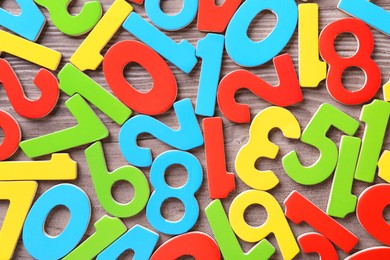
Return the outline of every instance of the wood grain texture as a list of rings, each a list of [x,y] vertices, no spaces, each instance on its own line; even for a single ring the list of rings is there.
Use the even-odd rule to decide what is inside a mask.
[[[309,165],[318,159],[318,151],[297,141],[288,140],[278,131],[272,131],[271,140],[280,146],[280,152],[275,160],[262,160],[259,168],[273,170],[280,179],[280,184],[269,192],[282,204],[292,190],[297,190],[325,211],[333,178],[330,178],[323,183],[309,187],[298,185],[287,176],[281,164],[281,158],[293,149],[297,151],[303,163]],[[19,121],[25,140],[69,127],[77,123],[63,104],[69,98],[62,92],[57,106],[51,114],[40,120],[28,120],[17,115],[11,107],[4,89],[0,87],[0,108],[12,114]],[[339,108],[359,120],[361,106],[346,106],[338,103],[331,98],[323,81],[317,89],[303,89],[304,102],[289,108],[298,119],[303,130],[321,102],[329,103]],[[73,159],[78,162],[78,179],[72,183],[83,189],[90,198],[93,212],[89,227],[83,239],[95,232],[93,224],[106,213],[97,200],[83,151],[87,146],[82,146],[68,151]],[[86,36],[72,37],[65,36],[54,27],[46,10],[41,8],[48,21],[37,42],[61,52],[63,56],[58,72],[68,61],[70,57]],[[228,171],[234,172],[234,161],[239,148],[248,141],[249,124],[237,125],[223,117],[227,166]],[[118,140],[119,126],[95,108],[93,108],[110,131],[110,136],[103,142],[108,168],[112,170],[127,164],[119,149]],[[3,53],[2,57],[8,60],[20,78],[28,97],[39,98],[39,92],[32,82],[39,68],[25,61]],[[196,100],[201,61],[188,76],[168,62],[176,78],[179,89],[177,100],[190,97],[194,105]],[[375,49],[372,57],[379,64],[382,74],[382,84],[386,83],[390,76],[390,50],[389,37],[372,28],[375,39]],[[190,151],[201,161],[204,171],[204,179],[202,187],[196,194],[201,209],[198,222],[192,229],[212,234],[203,210],[211,201],[208,195],[204,147]],[[352,252],[381,244],[368,235],[358,222],[354,214],[350,214],[339,222],[359,237],[359,243]],[[252,23],[248,33],[254,39],[260,39],[266,36],[272,29],[276,20],[270,12],[259,14]],[[126,67],[125,76],[137,89],[146,91],[152,87],[152,81],[147,72],[136,64]],[[336,8],[338,0],[317,0],[320,7],[320,28],[335,20],[349,16]],[[49,217],[45,229],[51,235],[59,234],[66,225],[69,217],[65,209],[60,208]],[[196,30],[196,18],[189,26],[177,32],[165,32],[176,41],[186,39],[195,46],[198,40],[207,34]],[[252,119],[259,111],[271,105],[256,97],[248,91],[240,91],[236,98],[240,102],[250,104]],[[142,135],[138,145],[152,148],[153,158],[171,148],[148,135]],[[272,84],[276,84],[278,80],[271,61],[266,64],[249,70]],[[171,220],[178,219],[184,210],[181,204],[170,200],[161,211]],[[253,207],[245,213],[249,224],[262,224],[266,218],[266,210],[257,207]],[[356,43],[355,38],[344,36],[336,43],[337,49],[345,55],[354,53]],[[181,167],[172,167],[167,176],[168,184],[179,185],[185,182],[186,174]],[[298,57],[298,39],[296,31],[282,53],[290,53],[297,71]],[[363,75],[356,70],[345,75],[345,81],[351,89],[358,89],[364,81]],[[115,187],[114,194],[119,201],[129,201],[133,192],[131,186],[122,184]],[[122,220],[129,229],[137,223],[154,230],[148,223],[144,210],[136,216]],[[226,211],[229,207],[232,201],[239,193],[250,188],[236,177],[236,189],[223,203]],[[173,128],[179,127],[174,113],[172,108],[166,113],[155,117]],[[121,28],[104,49],[103,53],[116,42],[123,40],[134,39],[134,37]],[[239,68],[224,52],[221,78],[228,73]],[[180,11],[182,0],[162,1],[163,10],[172,13]],[[109,91],[100,66],[97,71],[89,71],[86,73]],[[14,257],[16,259],[30,259],[20,239]],[[36,198],[51,187],[59,183],[55,181],[40,182]],[[18,13],[18,8],[13,0],[1,1],[1,7],[14,13]],[[298,226],[290,223],[296,237],[313,229],[306,225]],[[352,193],[358,195],[370,185],[355,180]],[[70,11],[76,14],[86,1],[73,1]],[[342,134],[333,128],[329,135],[338,145]],[[10,160],[28,160],[20,149]],[[281,254],[272,234],[269,239],[278,250],[272,259],[281,259]],[[0,201],[0,223],[6,212],[6,202]],[[379,0],[374,2],[390,11],[390,2],[383,0]],[[147,19],[144,8],[133,4],[135,11]],[[305,255],[301,253],[295,259],[319,259],[316,255]],[[383,149],[390,149],[390,137],[387,133]],[[101,0],[105,12],[113,0]],[[244,251],[248,251],[254,244],[241,242]],[[171,237],[166,235],[161,235],[157,247]],[[356,136],[362,137],[364,126],[362,122]],[[142,168],[143,173],[149,178],[149,168]],[[390,220],[390,212],[384,212],[386,219]],[[338,249],[339,255],[342,259],[346,255]],[[381,89],[376,97],[382,99]],[[383,182],[376,176],[375,183]],[[216,107],[216,116],[222,115]],[[48,155],[39,159],[49,159]],[[201,124],[202,117],[197,117]]]

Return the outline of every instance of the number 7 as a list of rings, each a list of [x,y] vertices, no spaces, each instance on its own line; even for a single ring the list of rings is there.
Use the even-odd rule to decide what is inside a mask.
[[[10,204],[2,226],[0,232],[0,259],[11,259],[14,253],[14,251],[21,233],[24,222],[33,200],[38,186],[37,182],[33,181],[11,181],[9,182],[0,182],[0,200],[9,200]]]

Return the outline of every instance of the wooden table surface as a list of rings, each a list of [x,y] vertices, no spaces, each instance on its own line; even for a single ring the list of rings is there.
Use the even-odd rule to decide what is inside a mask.
[[[275,160],[261,160],[260,169],[272,169],[280,180],[280,184],[269,192],[282,204],[291,191],[297,190],[308,198],[322,209],[326,209],[332,181],[332,177],[318,185],[306,187],[293,182],[282,169],[281,158],[294,148],[298,153],[303,164],[309,165],[316,161],[319,154],[317,150],[296,140],[289,140],[283,137],[280,131],[272,131],[271,140],[280,146],[280,152]],[[73,126],[76,122],[64,105],[69,96],[61,93],[57,106],[52,113],[43,119],[31,120],[23,118],[14,112],[3,88],[0,88],[0,108],[12,114],[20,124],[24,140],[32,138]],[[346,106],[332,100],[323,81],[318,88],[303,89],[304,101],[288,108],[297,118],[303,130],[321,103],[329,103],[344,111],[358,120],[362,106]],[[83,240],[96,231],[92,225],[107,212],[100,206],[95,193],[84,155],[85,145],[67,151],[78,164],[78,179],[71,182],[84,190],[89,196],[92,206],[92,215],[89,227]],[[66,63],[86,36],[68,37],[57,30],[49,19],[48,11],[41,9],[48,20],[37,42],[61,52],[63,57],[57,73]],[[234,163],[237,152],[248,140],[249,124],[235,124],[224,118],[216,107],[216,116],[222,116],[224,126],[226,157],[228,170],[234,173]],[[119,126],[93,106],[93,108],[110,131],[110,136],[103,141],[108,168],[112,170],[127,164],[119,149],[118,140]],[[203,209],[212,201],[208,194],[204,147],[190,150],[201,162],[204,172],[203,185],[196,194],[200,207],[200,212],[198,221],[192,230],[202,231],[213,235]],[[195,106],[201,64],[201,60],[188,76],[168,62],[176,78],[179,90],[177,100],[189,97]],[[39,90],[32,84],[39,67],[7,54],[1,56],[8,60],[21,80],[27,94],[31,98],[39,97]],[[390,42],[389,37],[372,28],[375,39],[375,48],[372,57],[378,64],[382,73],[382,84],[386,83],[390,75]],[[371,237],[359,224],[354,213],[345,218],[336,220],[359,237],[359,242],[353,252],[381,244]],[[255,41],[263,38],[272,30],[277,18],[270,12],[262,12],[252,23],[248,33]],[[138,89],[146,91],[152,87],[152,81],[147,72],[138,65],[127,65],[125,72],[126,79]],[[336,8],[338,0],[318,0],[320,11],[320,29],[331,22],[349,16]],[[69,220],[69,212],[62,207],[57,207],[48,218],[45,229],[51,235],[59,234]],[[176,41],[186,39],[195,46],[198,40],[207,34],[197,31],[196,18],[188,27],[176,32],[166,32]],[[250,104],[252,118],[261,110],[271,105],[245,90],[238,93],[237,101]],[[147,134],[140,136],[139,145],[152,148],[153,158],[171,148]],[[272,84],[277,84],[278,80],[271,61],[259,67],[247,69]],[[344,55],[353,55],[357,45],[353,35],[342,35],[336,43],[337,50]],[[179,220],[184,210],[182,203],[170,199],[161,210],[169,220]],[[364,74],[358,69],[351,69],[345,74],[344,81],[349,89],[359,89],[364,81]],[[258,225],[268,217],[264,208],[252,206],[246,212],[246,218],[249,224]],[[182,167],[171,167],[166,178],[168,183],[175,186],[185,183],[186,174]],[[133,195],[133,189],[129,184],[119,183],[113,192],[118,201],[127,202]],[[296,31],[282,53],[290,53],[298,72],[298,39]],[[129,229],[137,223],[154,230],[148,223],[144,210],[136,216],[122,220]],[[222,201],[226,211],[236,195],[250,188],[237,177],[235,191]],[[178,124],[172,108],[168,112],[155,117],[171,127],[177,128]],[[228,56],[225,51],[223,59],[221,78],[228,73],[239,68]],[[135,38],[121,28],[104,49],[103,53],[116,42]],[[169,13],[179,12],[182,2],[178,0],[162,1],[163,10]],[[105,88],[109,90],[100,66],[96,71],[86,71],[90,76]],[[293,231],[296,237],[307,232],[314,231],[310,226],[303,224],[298,226],[290,222]],[[15,251],[14,258],[31,259],[20,240]],[[41,181],[39,186],[36,198],[52,186],[61,183],[57,181]],[[1,1],[1,7],[13,13],[18,13],[18,8],[14,1]],[[358,195],[370,185],[359,181],[354,181],[353,193]],[[329,135],[338,145],[342,134],[339,130],[331,129]],[[70,8],[71,13],[78,13],[85,1],[74,1]],[[281,255],[274,236],[267,237],[277,250],[272,259],[281,259]],[[20,149],[8,160],[29,160]],[[6,201],[0,201],[0,224],[3,220],[7,209]],[[143,6],[133,4],[135,11],[147,19]],[[315,254],[305,255],[301,253],[295,259],[319,259]],[[390,11],[390,2],[383,0],[374,2]],[[101,0],[104,12],[108,9],[113,0]],[[243,251],[248,250],[254,245],[240,241]],[[161,234],[157,247],[171,237]],[[362,137],[365,124],[361,123],[356,136]],[[387,133],[383,149],[389,149],[389,137]],[[142,168],[143,173],[149,178],[149,168]],[[375,98],[383,99],[381,88]],[[339,257],[344,258],[345,254],[339,250]],[[375,183],[384,182],[376,176]],[[128,257],[133,253],[127,252],[122,257]],[[385,217],[389,220],[390,214],[385,211]],[[199,124],[204,117],[198,116]],[[49,159],[48,155],[38,159]]]

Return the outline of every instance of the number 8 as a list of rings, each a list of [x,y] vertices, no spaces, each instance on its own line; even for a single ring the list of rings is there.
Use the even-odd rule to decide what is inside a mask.
[[[150,183],[154,186],[155,190],[152,194],[146,209],[146,213],[149,223],[157,230],[166,234],[175,235],[184,233],[191,229],[196,222],[199,215],[199,206],[194,194],[200,187],[203,179],[202,168],[196,157],[189,153],[181,151],[169,151],[162,154],[155,159],[150,171]],[[163,202],[169,198],[176,198],[183,202],[185,208],[185,212],[182,218],[178,221],[172,222],[165,219],[162,217],[160,208]],[[167,185],[164,178],[167,167],[175,164],[179,164],[185,167],[188,173],[188,181],[182,186],[178,188],[174,188]]]
[[[329,69],[326,82],[327,88],[331,96],[336,100],[347,105],[354,105],[364,103],[374,97],[380,86],[381,82],[381,75],[379,67],[370,57],[374,47],[374,38],[368,26],[363,22],[357,19],[352,18],[348,18],[333,22],[324,28],[320,35],[319,42],[320,53],[322,57],[329,65]],[[358,48],[356,52],[353,56],[346,58],[338,56],[334,46],[335,39],[341,34],[346,32],[352,33],[358,41]],[[342,81],[342,74],[348,67],[357,67],[363,70],[365,74],[366,80],[362,88],[356,91],[350,91],[344,88]]]

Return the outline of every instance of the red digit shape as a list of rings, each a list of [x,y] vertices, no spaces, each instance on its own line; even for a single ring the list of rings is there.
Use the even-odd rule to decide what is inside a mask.
[[[200,260],[220,260],[220,252],[218,247],[216,243],[209,235],[199,232],[190,232],[175,237],[169,240],[156,250],[154,254],[151,256],[150,260],[159,260],[176,259],[182,256],[191,256],[195,259]]]
[[[332,218],[303,196],[297,191],[292,191],[284,202],[286,208],[285,211],[285,215],[292,221],[296,224],[303,222],[305,222],[327,238],[345,252],[347,253],[353,249],[358,242],[358,238]]]
[[[3,142],[0,145],[0,160],[4,160],[8,158],[14,154],[18,148],[21,138],[21,131],[17,121],[9,114],[7,112],[0,110],[0,128],[3,130],[4,136]]]
[[[390,238],[389,234],[390,230],[390,224],[385,220],[383,216],[383,212],[386,206],[390,204],[390,184],[378,184],[368,188],[360,195],[357,206],[356,212],[358,219],[360,223],[367,232],[376,239],[381,242],[389,246],[390,244]]]
[[[220,32],[224,32],[232,17],[238,8],[242,1],[243,0],[225,0],[223,4],[219,6],[215,4],[215,0],[199,0],[198,13],[198,30],[203,31],[214,32],[218,33]]]
[[[231,121],[238,123],[248,123],[250,120],[250,113],[249,106],[245,104],[240,104],[236,102],[235,97],[236,92],[241,89],[248,89],[260,98],[275,105],[284,107],[292,105],[302,101],[303,97],[291,57],[287,53],[274,58],[273,61],[280,82],[278,86],[273,86],[266,82],[249,71],[243,70],[237,70],[230,73],[222,79],[219,85],[217,96],[219,106],[222,113]]]
[[[164,60],[152,49],[143,43],[136,41],[127,40],[116,43],[108,50],[103,61],[103,70],[108,84],[116,96],[126,105],[130,108],[140,113],[150,115],[157,115],[163,113],[171,107],[176,98],[177,92],[177,87],[176,80],[171,70]],[[130,84],[123,75],[123,71],[126,65],[133,62],[143,67],[150,75],[154,81],[151,89],[145,93],[139,91]]]
[[[32,119],[41,118],[50,113],[54,108],[58,100],[59,92],[58,82],[56,78],[52,73],[45,69],[40,69],[35,78],[34,83],[41,92],[40,98],[36,100],[32,100],[26,97],[22,86],[17,76],[9,63],[5,59],[0,59],[0,81],[3,85],[11,103],[15,111],[21,116]]]
[[[388,247],[371,247],[373,248],[368,248],[360,251],[344,259],[347,260],[369,260],[373,259],[378,260],[385,260],[390,259],[390,248]]]
[[[210,197],[214,199],[222,198],[226,198],[231,191],[235,189],[235,183],[234,174],[227,172],[226,165],[224,143],[223,130],[222,119],[218,117],[212,118],[207,118],[203,120],[204,144],[205,146],[206,162],[208,178],[208,184]]]
[[[312,233],[307,233],[302,235],[298,237],[298,242],[303,252],[307,254],[312,253],[317,253],[320,257],[321,260],[338,260],[338,257],[337,252],[332,244],[327,238],[320,234],[319,233],[311,232]]]
[[[329,64],[329,68],[326,83],[327,88],[331,96],[336,100],[347,105],[354,105],[366,102],[373,98],[377,92],[381,84],[381,73],[379,67],[370,57],[374,47],[374,38],[368,26],[363,22],[354,18],[346,18],[331,23],[326,26],[320,34],[319,43],[320,53],[323,59]],[[358,48],[355,54],[349,58],[340,57],[337,53],[334,46],[335,39],[341,34],[347,32],[351,33],[358,39]],[[366,79],[364,86],[360,90],[354,91],[350,91],[343,86],[342,79],[342,74],[348,67],[358,67],[364,71]]]

